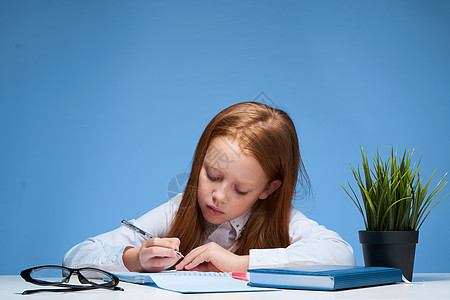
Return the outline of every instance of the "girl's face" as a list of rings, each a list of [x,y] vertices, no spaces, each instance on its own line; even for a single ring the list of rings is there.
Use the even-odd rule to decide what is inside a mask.
[[[255,202],[266,198],[281,185],[281,180],[275,180],[269,183],[268,179],[257,159],[252,156],[243,153],[237,143],[225,137],[217,137],[212,140],[208,148],[199,177],[198,194],[198,202],[204,218],[209,222],[215,224],[220,224],[235,219],[250,209]]]

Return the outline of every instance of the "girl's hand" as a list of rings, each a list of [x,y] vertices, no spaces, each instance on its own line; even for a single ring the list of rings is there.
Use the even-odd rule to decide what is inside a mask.
[[[247,272],[249,261],[249,256],[239,256],[225,249],[213,242],[212,242],[193,249],[176,267],[176,270],[203,271],[227,272],[236,271]]]
[[[180,240],[177,238],[152,238],[144,242],[141,247],[131,248],[124,249],[123,257],[123,261],[126,268],[131,271],[140,272],[157,272],[165,270],[175,264],[180,258],[175,251],[179,250]]]

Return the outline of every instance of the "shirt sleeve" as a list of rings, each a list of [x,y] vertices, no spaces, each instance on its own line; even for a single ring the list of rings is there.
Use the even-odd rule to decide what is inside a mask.
[[[141,235],[123,225],[115,230],[89,238],[71,248],[66,254],[63,260],[63,265],[69,267],[78,268],[87,266],[100,268],[109,271],[128,271],[123,262],[122,256],[124,251],[127,247],[139,247],[145,240]],[[181,193],[167,202],[148,212],[136,220],[130,220],[129,222],[146,231],[153,236],[166,237],[170,228],[171,223],[175,215],[182,197]]]
[[[352,247],[335,232],[327,229],[316,222],[309,219],[299,211],[292,207],[290,217],[289,232],[291,244],[287,248],[267,249],[254,249],[250,250],[249,268],[271,267],[279,265],[323,264],[344,265],[356,265]]]

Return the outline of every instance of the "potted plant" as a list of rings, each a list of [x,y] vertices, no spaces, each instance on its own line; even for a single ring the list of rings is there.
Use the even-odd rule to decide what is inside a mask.
[[[357,207],[363,217],[366,230],[359,231],[359,236],[363,251],[365,266],[378,266],[395,267],[401,269],[404,277],[411,282],[413,272],[415,249],[418,239],[418,232],[421,226],[430,213],[447,195],[438,201],[434,201],[437,195],[448,182],[443,182],[447,172],[432,191],[428,193],[429,186],[434,172],[426,183],[422,182],[419,169],[420,161],[415,165],[411,165],[412,154],[405,150],[402,157],[398,157],[393,148],[390,149],[390,156],[387,161],[383,161],[377,149],[377,153],[373,160],[373,168],[371,169],[366,155],[361,147],[362,161],[362,174],[358,165],[356,169],[351,167],[362,201],[348,182],[349,190],[341,186]]]

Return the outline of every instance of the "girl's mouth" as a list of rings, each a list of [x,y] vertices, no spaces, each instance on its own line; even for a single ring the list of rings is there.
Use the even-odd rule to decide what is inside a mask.
[[[224,212],[219,209],[214,207],[214,206],[207,205],[207,208],[210,215],[215,216],[219,216],[224,214]]]

